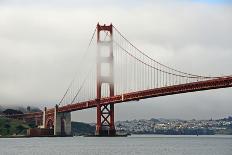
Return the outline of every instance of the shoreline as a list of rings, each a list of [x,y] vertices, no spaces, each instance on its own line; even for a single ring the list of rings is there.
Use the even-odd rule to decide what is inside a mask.
[[[231,134],[222,134],[206,135],[173,135],[157,134],[133,134],[129,135],[126,136],[124,135],[110,136],[101,136],[89,135],[73,136],[75,135],[69,136],[58,136],[54,135],[48,136],[28,136],[24,135],[18,136],[0,136],[0,140],[2,138],[38,138],[47,137],[51,138],[56,137],[128,137],[133,136],[131,137],[136,136],[171,136],[169,137],[174,136],[181,136],[179,137],[186,136],[194,136],[198,137],[207,136],[232,136]]]

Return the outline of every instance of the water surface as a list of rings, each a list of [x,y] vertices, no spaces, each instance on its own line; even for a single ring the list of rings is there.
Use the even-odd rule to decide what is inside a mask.
[[[62,137],[46,138],[0,138],[0,154],[3,155],[67,155],[156,155],[222,155],[232,155],[232,136],[176,136],[142,135],[133,135],[128,137],[68,137],[60,138]]]

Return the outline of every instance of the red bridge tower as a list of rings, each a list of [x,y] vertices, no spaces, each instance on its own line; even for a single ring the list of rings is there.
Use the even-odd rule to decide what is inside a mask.
[[[114,74],[113,67],[113,28],[112,24],[108,25],[109,26],[103,25],[101,25],[97,24],[97,46],[98,44],[97,51],[97,102],[98,100],[97,109],[97,120],[96,131],[96,135],[103,136],[112,136],[116,134],[114,123],[114,104],[102,105],[100,105],[100,100],[102,96],[102,84],[107,84],[109,89],[109,97],[114,96],[114,77],[113,72]],[[108,65],[109,70],[109,74],[106,76],[102,75],[102,65]],[[104,38],[101,38],[101,32],[107,32],[105,33],[109,35],[109,40],[104,40]],[[103,56],[102,54],[103,50],[102,47],[106,47],[103,49],[107,49],[108,50],[103,52],[107,52],[107,56]]]

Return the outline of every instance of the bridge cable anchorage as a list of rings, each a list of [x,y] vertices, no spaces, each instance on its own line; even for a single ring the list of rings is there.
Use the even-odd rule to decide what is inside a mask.
[[[84,61],[86,57],[89,52],[89,49],[96,33],[96,27],[93,32],[88,45],[85,51],[86,51],[83,56],[78,66],[81,66],[82,62],[83,61]],[[65,92],[65,93],[61,99],[58,105],[59,107],[60,105],[63,101],[65,98],[65,97],[70,90],[72,85],[73,85],[73,84],[75,80],[76,75],[77,77],[77,73],[76,73],[73,79],[70,83],[68,87]]]
[[[127,42],[134,48],[138,51],[143,55],[149,59],[168,69],[172,70],[176,72],[178,72],[182,74],[188,75],[192,77],[200,78],[204,78],[208,79],[213,78],[223,78],[219,76],[213,77],[215,76],[210,77],[212,76],[208,76],[196,75],[180,71],[165,65],[155,60],[143,52],[135,46],[123,35],[122,34],[114,25],[113,27],[118,34]],[[231,77],[231,75],[229,76],[222,76],[225,77]],[[186,77],[188,77],[187,75]]]

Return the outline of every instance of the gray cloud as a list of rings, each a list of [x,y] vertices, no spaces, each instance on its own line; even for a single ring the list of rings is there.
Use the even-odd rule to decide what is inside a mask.
[[[232,43],[232,10],[231,5],[221,4],[207,4],[175,1],[175,3],[156,1],[136,2],[130,6],[130,1],[124,3],[115,1],[107,2],[107,4],[97,5],[91,1],[83,3],[79,1],[59,1],[55,8],[53,0],[49,3],[42,1],[36,3],[28,1],[21,3],[14,1],[1,1],[0,14],[0,86],[0,103],[9,105],[12,104],[24,105],[53,106],[58,102],[78,68],[78,64],[86,47],[97,22],[109,24],[111,21],[130,40],[140,49],[152,57],[161,62],[184,71],[196,74],[211,75],[218,75],[231,74]],[[180,95],[143,100],[139,102],[125,104],[123,103],[116,106],[116,119],[121,120],[125,119],[159,117],[198,118],[222,117],[231,114],[231,95],[232,89],[225,89]],[[91,121],[95,120],[95,110],[93,109],[73,113],[73,118],[77,120]]]

